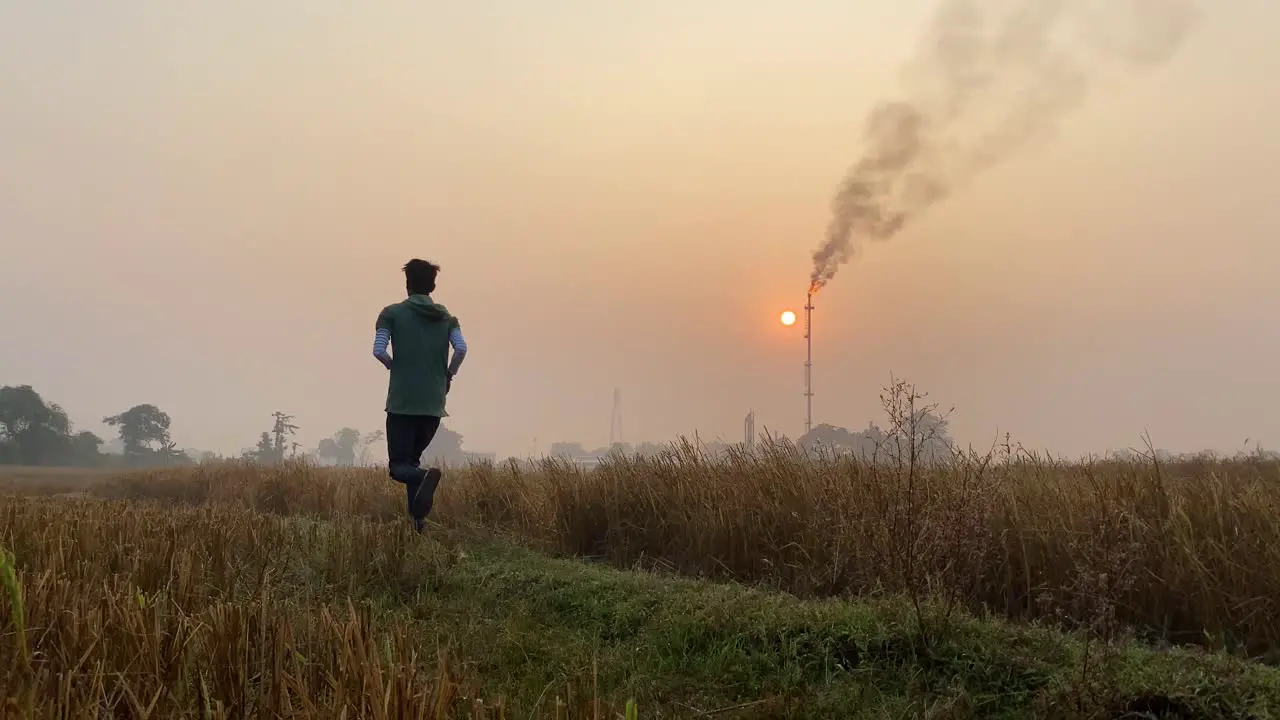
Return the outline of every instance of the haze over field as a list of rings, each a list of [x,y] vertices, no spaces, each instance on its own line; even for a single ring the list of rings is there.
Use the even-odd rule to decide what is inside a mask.
[[[451,397],[449,423],[472,450],[519,454],[566,439],[605,443],[614,386],[622,388],[627,441],[660,440],[692,431],[738,439],[743,414],[753,406],[759,427],[799,436],[804,418],[801,328],[778,323],[781,308],[799,309],[830,217],[831,192],[863,150],[864,117],[896,92],[936,2],[658,2],[614,6],[577,0],[351,4],[329,0],[187,4],[134,0],[100,4],[0,1],[0,385],[31,384],[83,428],[110,435],[98,420],[142,402],[169,412],[177,444],[233,452],[252,444],[276,409],[293,413],[307,447],[341,427],[378,428],[386,377],[370,353],[376,312],[404,295],[400,265],[414,255],[443,264],[437,298],[461,317],[471,351]],[[1136,444],[1145,429],[1162,448],[1237,450],[1248,437],[1279,445],[1280,343],[1280,247],[1275,116],[1280,108],[1274,2],[1207,3],[1177,54],[1143,73],[1103,73],[1091,83],[1088,101],[1057,126],[1054,136],[981,175],[913,221],[889,244],[872,243],[815,300],[815,420],[856,428],[879,416],[877,391],[894,371],[956,409],[950,432],[959,440],[985,443],[1006,429],[1026,444],[1072,454]]]

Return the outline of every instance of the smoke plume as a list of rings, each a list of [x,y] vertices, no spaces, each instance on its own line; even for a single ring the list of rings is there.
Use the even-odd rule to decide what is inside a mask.
[[[851,167],[836,190],[824,244],[814,253],[811,292],[824,286],[857,251],[864,239],[887,240],[915,216],[948,196],[965,181],[1052,134],[1060,120],[1084,101],[1090,80],[1115,65],[1136,69],[1158,65],[1169,59],[1182,44],[1197,16],[1192,0],[941,0],[919,49],[905,69],[903,99],[879,104],[865,120],[863,156]]]

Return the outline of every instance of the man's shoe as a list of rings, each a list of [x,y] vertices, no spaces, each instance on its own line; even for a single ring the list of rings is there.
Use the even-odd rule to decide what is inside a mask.
[[[441,471],[437,468],[432,468],[426,471],[425,476],[419,484],[417,491],[412,500],[412,514],[416,517],[425,519],[432,509],[434,496],[442,475]]]

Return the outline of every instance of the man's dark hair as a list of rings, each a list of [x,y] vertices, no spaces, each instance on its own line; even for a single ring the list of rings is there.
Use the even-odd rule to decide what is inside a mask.
[[[421,259],[413,258],[403,266],[406,280],[406,288],[409,294],[429,294],[435,291],[436,285],[436,279],[440,269],[438,265]]]

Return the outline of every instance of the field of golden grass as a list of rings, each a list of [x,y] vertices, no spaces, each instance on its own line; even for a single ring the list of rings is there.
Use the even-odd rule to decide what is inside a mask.
[[[1140,697],[1177,709],[1181,695],[1209,700],[1189,717],[1266,717],[1280,688],[1280,543],[1280,464],[1263,460],[1063,463],[1022,456],[961,456],[941,465],[807,458],[783,443],[712,462],[687,445],[651,459],[615,459],[588,473],[556,462],[448,470],[426,538],[409,533],[401,488],[376,469],[324,469],[298,463],[266,468],[238,462],[116,475],[77,474],[51,486],[83,489],[84,497],[43,497],[28,473],[9,483],[0,528],[9,595],[22,599],[23,610],[0,606],[0,659],[13,716],[98,717],[103,706],[130,717],[328,717],[345,707],[349,717],[507,717],[491,690],[529,717],[619,717],[633,696],[664,709],[655,716],[694,716],[669,702],[702,702],[730,717],[824,717],[821,693],[849,653],[825,649],[819,676],[810,653],[780,642],[774,623],[793,627],[831,598],[894,606],[866,623],[911,626],[931,659],[917,668],[921,678],[940,671],[948,652],[1002,669],[1015,658],[1043,670],[992,670],[998,682],[967,666],[921,688],[899,686],[900,658],[830,696],[858,697],[866,717],[1008,717],[1018,692],[1044,716],[1106,716]],[[708,649],[704,624],[667,637],[687,613],[705,616],[714,585],[651,586],[638,579],[682,576],[784,592],[811,606],[741,599],[763,620],[716,635],[744,664],[763,663],[752,645],[765,641],[772,659],[746,680]],[[1029,651],[1017,628],[1048,624],[1069,629],[1064,650]],[[976,617],[993,627],[982,651],[960,647],[954,628]],[[580,563],[557,565],[546,557],[585,558],[635,574],[574,576]],[[1140,647],[1197,646],[1216,655],[1135,654]],[[1090,660],[1090,638],[1115,649],[1110,660]],[[528,555],[486,554],[493,543],[526,546]],[[1217,674],[1236,677],[1241,685],[1199,687]],[[1115,678],[1087,679],[1110,661],[1130,664],[1103,671]],[[697,690],[673,678],[704,673]],[[567,573],[579,579],[549,588],[546,581]],[[615,624],[633,623],[633,635],[616,636]],[[788,706],[802,690],[820,699]]]
[[[837,459],[807,460],[784,443],[715,463],[688,447],[654,459],[616,459],[589,473],[551,460],[533,471],[516,467],[476,467],[450,472],[439,491],[432,520],[447,527],[488,531],[552,554],[600,560],[621,568],[644,566],[699,577],[760,585],[807,597],[917,593],[1017,619],[1061,622],[1114,635],[1130,632],[1157,644],[1198,644],[1277,662],[1280,654],[1280,463],[1250,459],[1159,464],[1150,461],[1073,463],[1021,458],[1000,462],[964,455],[945,465],[914,468]],[[262,469],[232,464],[122,476],[91,490],[101,496],[235,504],[273,513],[338,517],[350,514],[385,520],[404,517],[402,493],[380,470],[327,470],[298,465]]]

